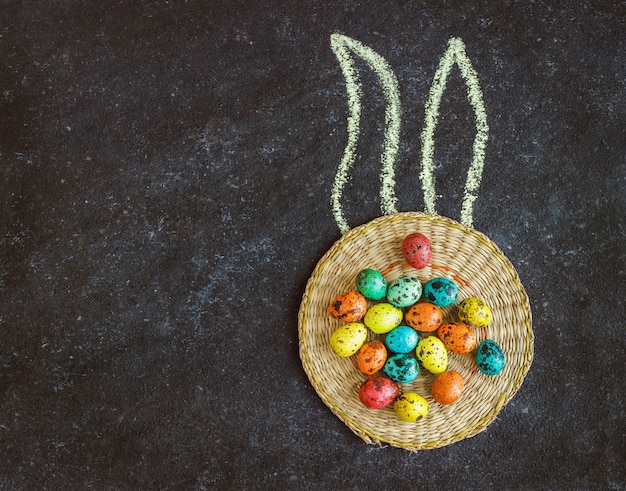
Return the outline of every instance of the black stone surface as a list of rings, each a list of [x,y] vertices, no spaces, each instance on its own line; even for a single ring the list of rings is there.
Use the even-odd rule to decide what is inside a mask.
[[[0,489],[626,489],[625,401],[625,231],[626,5],[622,2],[378,2],[133,1],[100,2],[4,0],[0,13]],[[330,207],[330,191],[346,142],[346,97],[344,79],[328,42],[334,31],[358,39],[385,57],[398,77],[403,110],[401,147],[396,161],[398,210],[422,210],[424,205],[418,177],[425,101],[438,63],[450,37],[461,37],[481,82],[490,129],[483,180],[474,210],[474,226],[495,240],[516,267],[532,302],[536,360],[519,392],[484,433],[450,446],[416,454],[364,444],[319,399],[302,369],[298,353],[297,312],[305,284],[317,261],[340,235]],[[474,117],[457,69],[444,94],[436,140],[437,212],[457,219],[474,132]],[[378,192],[384,104],[374,76],[362,71],[369,104],[364,110],[357,162],[344,196],[345,214],[353,227],[380,215]]]

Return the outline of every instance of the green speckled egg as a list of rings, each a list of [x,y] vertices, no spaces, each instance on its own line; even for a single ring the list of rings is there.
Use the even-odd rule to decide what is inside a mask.
[[[419,365],[416,359],[412,356],[408,354],[396,354],[388,358],[383,368],[384,373],[393,381],[404,384],[412,382],[419,375]]]
[[[387,293],[387,300],[393,305],[400,308],[408,307],[416,303],[422,295],[422,285],[419,279],[409,276],[403,276],[390,283]]]
[[[382,273],[374,269],[368,268],[359,272],[357,276],[356,285],[358,291],[366,298],[372,300],[382,300],[387,294],[387,290],[388,284]]]
[[[430,302],[440,307],[446,307],[452,305],[456,300],[458,289],[457,285],[451,280],[444,277],[439,277],[429,280],[424,286],[424,297]]]
[[[481,342],[477,348],[476,357],[476,363],[480,371],[484,374],[492,376],[497,375],[502,371],[505,365],[506,361],[505,355],[501,347],[494,340],[488,339]]]

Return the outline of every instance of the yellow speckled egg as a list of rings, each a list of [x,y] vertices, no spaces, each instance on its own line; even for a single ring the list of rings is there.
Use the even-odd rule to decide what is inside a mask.
[[[331,347],[336,354],[342,357],[349,357],[357,353],[365,342],[367,337],[367,329],[365,325],[361,323],[354,322],[345,324],[340,327],[333,332],[330,338],[330,343]]]
[[[409,422],[414,422],[423,417],[426,416],[429,410],[429,405],[428,401],[418,394],[414,392],[406,392],[399,396],[394,403],[394,412],[399,419]]]
[[[403,311],[399,308],[394,306],[389,303],[379,303],[370,307],[365,315],[364,320],[365,325],[375,334],[383,334],[387,333],[396,327],[402,322],[403,316]]]
[[[488,305],[483,301],[478,298],[472,297],[463,300],[458,307],[458,316],[461,321],[470,325],[473,327],[480,328],[488,326],[492,320],[492,314]]]
[[[416,349],[416,354],[417,358],[422,364],[425,369],[434,374],[439,374],[445,372],[448,364],[448,355],[447,350],[443,342],[437,337],[433,336],[429,336],[420,340]]]

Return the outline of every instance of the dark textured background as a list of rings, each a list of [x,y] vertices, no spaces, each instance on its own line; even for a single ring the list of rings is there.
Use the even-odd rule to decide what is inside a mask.
[[[0,1],[0,487],[4,489],[498,489],[626,489],[625,347],[626,59],[625,2],[410,2],[300,2],[204,1],[82,2],[67,0]],[[490,128],[482,186],[474,211],[474,226],[497,242],[517,269],[532,303],[536,358],[522,388],[485,432],[450,446],[416,454],[364,444],[320,401],[303,371],[298,354],[297,313],[306,282],[319,258],[340,236],[329,205],[330,189],[347,140],[345,82],[328,40],[333,31],[358,39],[385,57],[398,77],[404,113],[401,146],[396,165],[398,210],[424,209],[418,177],[424,106],[434,72],[450,37],[461,37],[481,82]],[[474,117],[456,68],[445,91],[436,138],[438,212],[457,219],[474,131]],[[362,73],[367,98],[358,160],[343,199],[352,227],[380,215],[378,171],[384,104],[373,74]]]

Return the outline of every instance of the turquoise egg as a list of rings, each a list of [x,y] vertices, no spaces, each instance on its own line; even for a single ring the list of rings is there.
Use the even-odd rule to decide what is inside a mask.
[[[415,349],[418,343],[419,339],[417,332],[411,327],[404,325],[400,325],[393,329],[386,335],[385,344],[389,350],[395,353],[408,353]]]
[[[424,286],[424,297],[430,302],[440,307],[446,307],[452,305],[456,300],[458,289],[457,285],[451,280],[441,277],[430,279]]]
[[[481,342],[477,348],[476,357],[476,363],[480,371],[485,374],[490,376],[497,375],[503,370],[506,362],[506,358],[502,349],[495,341],[488,339]]]
[[[368,269],[361,270],[357,276],[356,285],[357,290],[365,297],[372,300],[382,300],[387,294],[387,290],[388,284],[382,273],[374,269],[368,268]]]
[[[387,293],[387,300],[393,305],[399,308],[408,307],[416,303],[420,299],[422,292],[422,285],[419,279],[409,276],[406,276],[399,278],[390,283]]]
[[[384,373],[392,380],[398,383],[410,383],[417,378],[419,371],[419,365],[417,359],[407,354],[396,354],[388,358],[383,368]]]

